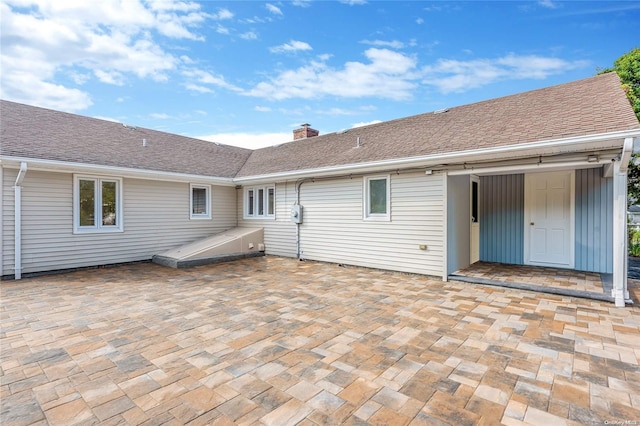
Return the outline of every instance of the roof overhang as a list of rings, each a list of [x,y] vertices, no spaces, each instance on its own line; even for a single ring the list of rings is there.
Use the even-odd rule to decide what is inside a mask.
[[[128,178],[133,178],[150,180],[213,184],[223,186],[234,186],[236,185],[232,178],[227,178],[189,174],[152,170],[101,165],[32,158],[22,157],[0,156],[0,166],[8,168],[20,168],[22,163],[28,163],[29,171],[40,171],[74,173],[95,174]]]
[[[241,184],[252,184],[317,177],[339,176],[351,173],[372,173],[396,169],[417,168],[438,168],[444,165],[465,165],[490,161],[505,161],[530,157],[532,164],[537,157],[576,153],[592,153],[600,151],[622,150],[626,139],[640,137],[640,128],[632,130],[549,140],[473,150],[386,160],[326,167],[313,169],[299,170],[235,178],[234,182]]]

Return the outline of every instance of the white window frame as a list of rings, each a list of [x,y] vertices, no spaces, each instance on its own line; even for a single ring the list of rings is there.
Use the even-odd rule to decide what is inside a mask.
[[[89,175],[74,175],[73,188],[73,234],[101,233],[124,232],[123,199],[123,178]],[[94,203],[95,224],[91,226],[80,226],[80,180],[94,181],[94,194],[95,198]],[[115,182],[116,184],[116,225],[102,225],[102,182]]]
[[[195,184],[190,184],[190,201],[189,205],[190,219],[196,220],[205,219],[203,220],[211,219],[211,185]],[[205,203],[206,209],[206,213],[193,213],[193,189],[205,189],[206,199]]]
[[[364,220],[373,221],[391,221],[391,196],[390,175],[376,175],[363,177],[363,191],[364,195],[363,200],[363,216]],[[370,182],[374,180],[386,180],[386,213],[372,213],[371,211]]]
[[[276,195],[275,185],[268,185],[266,186],[258,186],[244,187],[243,204],[244,219],[275,219]],[[269,191],[273,191],[273,203],[269,203]],[[252,191],[253,195],[253,204],[250,203],[249,195]],[[261,201],[263,210],[261,215],[259,209]],[[259,195],[262,190],[262,200],[259,199]],[[272,209],[272,213],[268,212]]]

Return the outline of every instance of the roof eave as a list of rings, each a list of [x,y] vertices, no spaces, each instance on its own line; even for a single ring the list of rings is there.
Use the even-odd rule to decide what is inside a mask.
[[[236,186],[232,178],[173,172],[101,165],[84,163],[68,162],[63,161],[24,157],[6,156],[0,156],[0,163],[1,167],[19,168],[22,162],[28,163],[30,171],[36,170],[40,171],[59,172],[82,173],[90,174],[111,175],[120,177],[179,182],[202,183],[206,183],[224,186]]]
[[[491,160],[530,157],[563,153],[593,151],[616,148],[622,149],[625,139],[640,137],[640,128],[630,130],[533,142],[508,145],[504,146],[440,154],[411,157],[325,167],[268,174],[237,177],[233,181],[239,184],[248,184],[308,178],[322,176],[336,176],[348,173],[364,173],[395,169],[430,167],[438,165],[456,163],[470,163]]]

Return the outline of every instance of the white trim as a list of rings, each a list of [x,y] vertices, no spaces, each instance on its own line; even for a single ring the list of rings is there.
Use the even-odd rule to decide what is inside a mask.
[[[530,225],[531,219],[530,215],[531,203],[531,199],[530,182],[532,177],[541,174],[531,173],[525,174],[525,187],[524,210],[524,263],[526,265],[558,267],[565,267],[571,269],[575,268],[575,170],[571,170],[567,172],[569,176],[569,263],[565,264],[538,262],[534,262],[530,260],[531,227]]]
[[[386,174],[387,175],[376,175],[363,177],[363,189],[364,193],[363,202],[363,219],[369,221],[384,221],[389,222],[391,219],[391,192],[390,175]],[[385,180],[386,184],[386,213],[371,213],[370,208],[370,187],[369,183],[375,180]]]
[[[275,214],[276,210],[276,189],[274,184],[268,185],[249,186],[243,188],[242,206],[243,214],[243,218],[249,220],[275,220],[276,216]],[[249,199],[248,201],[249,191],[253,191],[253,214],[249,214]],[[260,198],[262,199],[263,214],[259,214]],[[273,190],[273,201],[269,203],[269,191]],[[262,198],[258,195],[261,190],[262,192]],[[271,206],[272,213],[269,212]]]
[[[488,167],[473,167],[471,164],[467,169],[461,170],[453,170],[449,171],[449,176],[469,175],[506,174],[528,172],[540,172],[545,171],[591,168],[600,167],[611,163],[611,159],[601,159],[596,162],[580,161],[566,162],[511,165]]]
[[[190,201],[189,205],[190,219],[193,220],[204,220],[211,219],[211,209],[212,211],[211,202],[211,185],[194,184],[190,184]],[[206,209],[205,213],[201,214],[197,214],[193,212],[193,189],[205,189],[205,203]]]
[[[443,273],[442,280],[447,283],[448,280],[449,261],[448,246],[448,238],[449,240],[448,229],[449,224],[448,221],[448,211],[449,207],[448,202],[448,175],[447,171],[443,171],[443,179],[442,183],[443,187],[443,216],[442,220],[443,224],[443,237],[442,241],[443,251]]]
[[[613,182],[613,283],[612,294],[616,306],[621,307],[625,307],[625,299],[629,298],[627,286],[627,227],[626,218],[627,196],[627,173],[623,169],[623,163],[617,160],[614,165]]]
[[[0,162],[3,166],[17,168],[21,162],[29,162],[30,170],[53,172],[62,172],[101,175],[113,175],[126,178],[134,178],[150,180],[211,184],[223,186],[235,186],[233,179],[210,176],[140,169],[124,167],[108,166],[92,164],[68,162],[55,160],[49,160],[35,159],[23,157],[17,157],[1,156]]]
[[[570,151],[566,148],[575,145],[581,153],[595,150],[617,148],[622,147],[622,140],[627,137],[640,136],[640,130],[634,130],[568,138],[518,144],[441,154],[429,155],[342,165],[250,176],[235,178],[233,182],[244,183],[253,183],[294,178],[301,178],[325,175],[341,174],[350,171],[362,173],[372,172],[399,167],[430,167],[453,162],[469,162],[485,160],[492,160],[529,156],[557,154]]]
[[[14,185],[14,279],[18,280],[21,279],[22,263],[22,237],[21,233],[22,229],[21,221],[22,217],[21,207],[22,201],[22,184],[26,175],[28,166],[26,162],[22,162]]]
[[[4,247],[3,245],[4,237],[4,229],[3,227],[4,223],[3,219],[4,219],[3,213],[4,209],[4,185],[3,187],[4,181],[4,168],[0,166],[0,248]],[[0,249],[0,279],[4,275],[3,270],[4,258],[4,254],[3,256],[4,250]]]
[[[113,233],[124,232],[123,198],[123,179],[118,177],[73,174],[73,234],[90,234]],[[80,219],[79,192],[79,184],[80,180],[93,181],[95,192],[94,197],[95,221],[95,225],[91,226],[80,226]],[[116,225],[102,225],[102,182],[116,182]]]
[[[633,152],[634,144],[634,138],[626,138],[624,142],[623,150],[621,155],[620,166],[620,171],[626,173]]]
[[[234,178],[226,178],[160,171],[62,161],[10,156],[0,156],[0,164],[17,167],[20,162],[29,161],[31,170],[54,171],[67,171],[94,174],[114,174],[125,177],[132,177],[155,180],[163,180],[210,183],[220,185],[232,186],[236,183],[266,183],[285,179],[311,177],[321,175],[337,175],[351,171],[361,173],[373,172],[400,167],[430,167],[453,162],[470,162],[495,159],[494,160],[518,157],[556,154],[566,152],[573,144],[582,152],[612,148],[621,148],[626,138],[640,137],[640,129],[625,131],[517,144],[456,152],[359,163],[283,172]]]

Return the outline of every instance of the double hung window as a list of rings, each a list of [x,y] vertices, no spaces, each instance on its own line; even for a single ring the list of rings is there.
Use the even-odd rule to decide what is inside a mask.
[[[211,219],[211,187],[208,185],[200,185],[190,184],[190,219]]]

